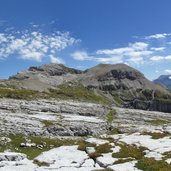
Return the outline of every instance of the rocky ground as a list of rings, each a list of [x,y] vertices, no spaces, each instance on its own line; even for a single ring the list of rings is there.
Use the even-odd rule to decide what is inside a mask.
[[[49,170],[78,170],[82,171],[101,170],[128,171],[167,171],[171,170],[171,141],[170,137],[171,127],[171,114],[165,113],[139,110],[119,108],[112,106],[106,106],[99,104],[73,101],[57,100],[37,100],[33,101],[6,99],[0,99],[0,130],[1,134],[0,141],[0,171],[21,171],[26,170],[30,171]]]

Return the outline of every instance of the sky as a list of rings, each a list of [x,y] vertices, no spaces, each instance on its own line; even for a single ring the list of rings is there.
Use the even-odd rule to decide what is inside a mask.
[[[0,79],[4,79],[21,71],[26,69],[31,66],[38,66],[50,63],[61,63],[69,67],[73,67],[82,70],[92,67],[100,63],[113,64],[120,63],[124,63],[141,71],[148,79],[152,80],[163,74],[171,74],[171,1],[169,0],[81,0],[0,0]]]

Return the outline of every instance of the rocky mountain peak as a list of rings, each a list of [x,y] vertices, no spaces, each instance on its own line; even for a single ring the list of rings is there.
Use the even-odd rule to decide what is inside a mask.
[[[171,89],[171,75],[162,75],[160,76],[158,76],[160,77],[156,79],[155,78],[154,83],[157,83],[163,85],[168,88]]]
[[[144,75],[138,71],[131,67],[125,64],[100,64],[96,66],[88,70],[87,70],[86,74],[90,76],[99,77],[100,80],[111,77],[113,79],[124,79],[126,78],[132,80],[143,78],[144,80]]]

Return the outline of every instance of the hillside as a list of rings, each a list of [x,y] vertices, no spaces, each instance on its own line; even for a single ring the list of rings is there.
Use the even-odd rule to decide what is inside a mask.
[[[51,64],[38,67],[31,67],[27,70],[21,72],[16,75],[9,78],[9,80],[3,81],[0,83],[8,87],[15,87],[15,91],[8,93],[13,94],[17,91],[27,91],[28,94],[34,98],[36,97],[41,98],[55,98],[74,99],[78,100],[91,101],[103,103],[107,103],[112,105],[125,107],[139,109],[150,110],[154,110],[166,112],[171,112],[170,104],[171,104],[170,98],[171,96],[170,92],[163,87],[148,80],[143,74],[131,67],[124,64],[117,64],[113,65],[107,64],[100,64],[94,67],[84,71],[77,70],[72,68],[69,68],[63,65],[55,64]],[[17,93],[22,96],[22,92]]]

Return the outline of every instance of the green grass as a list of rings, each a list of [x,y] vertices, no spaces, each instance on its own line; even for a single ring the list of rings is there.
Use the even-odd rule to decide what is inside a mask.
[[[40,92],[31,90],[21,89],[16,89],[0,88],[0,98],[5,98],[3,97],[7,98],[20,99],[30,100],[31,99],[36,99],[44,96],[41,95],[44,95]]]
[[[106,118],[107,122],[111,124],[112,123],[114,119],[116,114],[116,110],[113,109],[110,111],[109,112],[106,116]]]
[[[141,160],[140,159],[136,165],[137,168],[142,170],[145,171],[170,171],[171,169],[171,165],[162,160],[156,160],[153,158],[149,158],[143,157]]]
[[[39,137],[27,136],[27,137],[23,135],[17,134],[19,135],[12,135],[12,134],[8,136],[12,141],[5,145],[0,145],[0,152],[4,152],[6,150],[10,149],[11,151],[23,153],[27,155],[28,159],[33,159],[43,152],[43,151],[47,151],[51,149],[52,148],[61,146],[66,145],[73,145],[78,144],[82,141],[81,140],[63,139],[54,139]],[[24,148],[26,147],[20,147],[20,144],[26,142],[26,138],[30,140],[31,140],[31,142],[36,144],[39,145],[43,145],[43,149],[40,149],[36,147],[30,147]]]
[[[54,125],[54,122],[47,120],[43,120],[42,123],[43,123],[45,128],[49,127]]]
[[[149,135],[153,138],[151,139],[159,139],[164,137],[168,135],[164,133],[154,132],[143,132],[142,135]]]
[[[167,120],[159,119],[155,119],[153,120],[148,121],[153,125],[157,125],[155,126],[166,124],[169,122]]]
[[[120,98],[118,94],[113,94],[113,98],[115,102],[116,102],[118,106],[122,104],[123,102]]]
[[[93,171],[114,171],[112,169],[106,168],[104,169],[92,170]]]
[[[95,146],[96,153],[107,153],[112,152],[111,148],[113,147],[108,143],[104,143],[106,144],[102,144],[96,147]]]
[[[170,158],[171,158],[171,151],[167,152],[165,152],[161,155],[163,155],[163,158],[161,159],[166,160]]]
[[[108,135],[120,134],[121,133],[119,129],[117,128],[114,129],[109,132],[108,131]]]
[[[33,163],[39,166],[39,167],[44,166],[49,166],[50,164],[46,162],[42,162],[36,159],[32,161],[34,162]]]
[[[142,158],[144,156],[145,152],[143,152],[147,149],[144,147],[138,147],[134,145],[123,144],[119,144],[119,145],[121,148],[119,152],[115,153],[112,154],[112,157],[117,158],[129,158],[129,157],[137,159],[137,160]]]
[[[79,143],[78,150],[82,151],[86,151],[86,148],[89,147],[96,147],[96,144],[89,143],[85,141],[82,141]]]
[[[50,97],[55,98],[68,99],[81,100],[85,100],[94,102],[107,103],[107,101],[105,97],[96,95],[95,94],[93,91],[89,90],[85,87],[80,85],[79,86],[75,85],[71,86],[63,85],[58,87],[60,88],[58,89],[50,89],[48,94],[49,96]]]
[[[0,98],[4,98],[23,99],[27,100],[42,99],[69,99],[87,101],[96,102],[104,104],[108,103],[108,99],[103,96],[97,95],[92,91],[81,85],[71,85],[73,86],[66,85],[62,85],[57,88],[59,89],[49,89],[49,92],[41,92],[33,90],[21,89],[17,89],[13,87],[8,88],[10,87],[3,85],[1,85],[0,88]]]
[[[119,159],[112,164],[119,164],[129,162],[135,160],[131,158],[127,158],[125,159]]]
[[[88,154],[90,155],[88,156],[94,160],[96,160],[96,158],[102,156],[102,153],[107,153],[112,152],[111,148],[113,147],[108,143],[104,143],[106,144],[102,144],[100,145],[95,147],[95,152],[91,153],[92,154]]]

